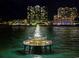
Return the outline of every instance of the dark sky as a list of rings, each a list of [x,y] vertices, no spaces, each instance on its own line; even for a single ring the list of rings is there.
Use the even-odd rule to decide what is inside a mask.
[[[0,17],[7,18],[18,18],[25,17],[26,13],[27,4],[28,5],[38,5],[36,4],[43,6],[41,5],[46,5],[48,7],[48,11],[51,19],[51,16],[52,18],[54,14],[56,14],[57,7],[58,8],[64,6],[74,7],[78,7],[76,8],[79,9],[79,0],[0,0]]]

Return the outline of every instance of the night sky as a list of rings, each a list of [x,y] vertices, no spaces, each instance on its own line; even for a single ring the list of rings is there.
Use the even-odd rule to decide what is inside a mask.
[[[56,12],[57,8],[62,7],[68,6],[69,7],[76,7],[79,11],[79,0],[0,0],[0,17],[5,18],[21,18],[26,17],[26,13],[27,15],[26,10],[26,9],[28,5],[39,5],[43,6],[43,5],[47,6],[49,15],[49,18],[52,18],[55,13],[56,15],[57,10]]]

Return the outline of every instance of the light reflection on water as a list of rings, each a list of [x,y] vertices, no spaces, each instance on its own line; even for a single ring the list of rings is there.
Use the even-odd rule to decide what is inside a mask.
[[[54,50],[59,49],[63,51],[63,49],[70,50],[68,49],[75,51],[73,50],[78,50],[79,48],[78,49],[79,45],[79,27],[41,27],[41,31],[43,36],[47,36],[47,38],[53,40],[53,46],[52,44],[53,48],[54,49],[56,49]],[[35,27],[30,27],[30,30],[28,27],[28,36],[33,36],[34,34]]]
[[[41,27],[40,33],[41,31],[42,35],[42,36],[46,37],[45,36],[49,39],[53,40],[53,48],[58,48],[56,49],[60,48],[64,48],[67,49],[65,48],[70,49],[74,49],[79,47],[79,27],[64,27],[60,26],[62,27]],[[22,35],[26,37],[27,35],[27,38],[32,37],[34,36],[34,32],[36,27],[28,27],[26,28],[24,33],[26,34]]]
[[[28,37],[33,37],[35,32],[36,27],[29,27],[25,30],[27,31]],[[47,37],[47,27],[41,27],[40,29],[41,35],[45,37],[46,35]]]
[[[42,26],[40,32],[41,30],[42,36],[46,37],[45,36],[48,38],[46,39],[53,40],[53,42],[52,49],[57,51],[62,50],[66,50],[64,49],[68,50],[72,50],[74,51],[78,50],[79,52],[79,47],[78,49],[79,45],[79,27],[63,27],[65,26],[55,27],[56,26],[52,27],[54,26],[50,27],[46,27]],[[15,44],[15,46],[19,45],[20,48],[22,46],[22,42],[30,37],[33,37],[34,36],[34,32],[36,27],[32,26],[34,27],[29,26],[31,27],[18,28],[20,29],[16,28],[18,29],[14,28],[13,29],[9,31],[10,30],[3,31],[5,30],[0,30],[0,36],[1,34],[0,38],[3,39],[4,44],[6,41],[9,46],[11,43],[11,48],[13,43],[13,47]],[[56,50],[57,49],[59,50]]]
[[[54,38],[55,46],[56,46],[60,45],[58,46],[67,50],[68,49],[69,49],[74,51],[79,50],[78,46],[79,48],[79,27],[53,27],[53,32],[55,33],[52,33],[56,36]]]

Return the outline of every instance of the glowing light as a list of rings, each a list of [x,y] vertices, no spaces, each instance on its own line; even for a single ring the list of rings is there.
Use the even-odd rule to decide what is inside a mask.
[[[40,28],[41,27],[37,24],[35,32],[34,37],[38,37],[37,38],[41,37]]]

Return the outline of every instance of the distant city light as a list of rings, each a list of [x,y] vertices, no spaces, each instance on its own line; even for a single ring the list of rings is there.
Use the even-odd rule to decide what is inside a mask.
[[[36,6],[28,6],[27,9],[27,14],[26,18],[22,19],[12,19],[14,20],[9,19],[9,21],[1,21],[4,19],[0,18],[1,23],[0,21],[0,25],[1,24],[14,25],[12,26],[19,25],[23,25],[30,26],[31,25],[36,26],[37,24],[42,25],[48,26],[49,25],[75,25],[79,24],[78,17],[79,19],[77,8],[75,7],[59,7],[57,10],[57,14],[56,14],[52,17],[54,18],[50,20],[52,21],[48,20],[48,15],[49,17],[48,12],[46,6],[34,5]],[[51,11],[51,13],[52,13],[52,12]],[[75,20],[76,19],[78,20]]]
[[[77,9],[74,7],[71,8],[67,7],[62,7],[58,8],[58,10],[57,15],[54,15],[53,25],[75,25],[74,22],[76,17],[78,17]]]

